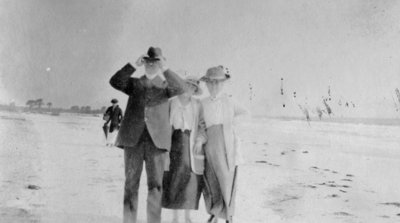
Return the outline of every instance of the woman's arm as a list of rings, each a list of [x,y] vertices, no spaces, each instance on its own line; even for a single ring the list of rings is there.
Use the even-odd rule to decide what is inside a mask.
[[[197,103],[198,103],[199,112],[198,113],[199,117],[198,118],[197,135],[195,140],[194,151],[197,154],[204,154],[203,147],[203,145],[207,142],[206,125],[204,118],[204,111],[201,102],[198,101]]]
[[[206,128],[206,124],[204,118],[204,111],[201,103],[199,101],[198,103],[199,111],[198,124],[198,128],[197,132],[196,143],[199,142],[197,143],[205,144],[207,141]]]

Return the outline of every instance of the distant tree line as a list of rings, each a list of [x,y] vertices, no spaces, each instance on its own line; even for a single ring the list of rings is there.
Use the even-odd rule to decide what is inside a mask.
[[[25,105],[29,107],[29,109],[35,109],[33,108],[41,109],[44,104],[43,99],[39,98],[41,99],[32,100],[28,100]],[[52,104],[53,103],[49,102],[47,104],[48,109],[50,110],[52,106]]]
[[[14,101],[8,104],[0,104],[0,110],[4,110],[13,112],[22,111],[26,112],[43,113],[50,113],[53,115],[57,115],[61,113],[67,113],[88,114],[104,114],[106,110],[106,107],[104,106],[98,109],[92,109],[91,106],[80,106],[76,105],[72,106],[68,109],[69,108],[59,108],[53,107],[53,103],[49,102],[45,103],[43,99],[39,98],[40,99],[30,99],[26,101],[25,106],[17,106]]]
[[[106,107],[104,106],[99,109],[96,109],[92,110],[91,106],[81,106],[75,105],[70,107],[69,111],[75,113],[94,114],[103,113],[106,111]]]
[[[54,112],[58,113],[63,112],[77,113],[84,114],[98,114],[103,113],[106,111],[106,107],[104,106],[99,109],[92,109],[91,106],[80,106],[76,105],[72,106],[68,109],[62,108],[53,108],[53,106],[52,102],[49,102],[45,103],[43,99],[39,98],[40,99],[31,99],[26,101],[26,106],[24,110],[26,111],[35,112]],[[44,106],[47,105],[46,107]]]

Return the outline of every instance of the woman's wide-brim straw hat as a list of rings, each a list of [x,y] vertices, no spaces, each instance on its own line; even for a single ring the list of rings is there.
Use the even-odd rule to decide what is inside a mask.
[[[200,78],[200,81],[209,82],[215,80],[224,81],[230,79],[230,77],[229,70],[221,65],[220,66],[212,67],[207,70],[206,75]]]
[[[202,89],[200,87],[200,81],[197,77],[190,75],[185,78],[185,82],[190,84],[196,87],[196,89],[194,93],[196,95],[201,95],[202,93]]]

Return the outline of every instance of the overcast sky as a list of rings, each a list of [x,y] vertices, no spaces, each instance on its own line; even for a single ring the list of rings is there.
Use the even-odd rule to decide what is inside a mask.
[[[351,101],[357,105],[357,114],[361,116],[395,116],[393,97],[395,88],[400,86],[400,0],[305,0],[199,1],[177,0],[165,1],[55,0],[40,0],[32,1],[0,0],[0,102],[7,103],[13,99],[19,104],[24,104],[29,99],[43,98],[45,102],[50,101],[57,107],[69,107],[73,105],[91,105],[94,109],[109,104],[110,98],[117,97],[124,108],[127,97],[111,88],[108,82],[111,75],[128,62],[133,62],[151,46],[161,47],[170,67],[176,70],[185,70],[196,75],[203,75],[207,68],[221,64],[229,67],[233,77],[226,89],[243,103],[249,106],[255,115],[299,114],[299,110],[294,103],[307,104],[311,109],[321,105],[321,98],[327,95],[329,85],[331,89],[333,107],[337,106],[338,100]],[[280,78],[284,78],[284,88],[286,95],[280,96]],[[139,69],[135,75],[143,75],[143,69]],[[292,97],[294,90],[297,94],[295,102]],[[284,110],[281,103],[288,104]]]

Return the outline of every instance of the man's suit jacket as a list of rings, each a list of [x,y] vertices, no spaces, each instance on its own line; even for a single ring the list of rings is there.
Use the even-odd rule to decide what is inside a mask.
[[[118,105],[117,105],[114,109],[113,106],[108,107],[105,113],[105,114],[109,115],[110,119],[106,123],[107,125],[109,121],[110,123],[110,127],[109,131],[112,132],[116,129],[118,129],[119,126],[123,118],[122,110],[120,109]]]
[[[149,79],[145,76],[138,78],[130,77],[137,70],[129,63],[122,68],[110,79],[110,83],[114,88],[123,92],[129,96],[124,118],[122,122],[121,127],[116,140],[116,146],[121,148],[134,147],[138,142],[146,126],[155,145],[161,149],[170,150],[171,142],[172,127],[169,122],[169,104],[168,99],[172,97],[183,93],[185,89],[185,82],[176,74],[168,69],[163,73],[166,80],[159,86],[154,86]]]

